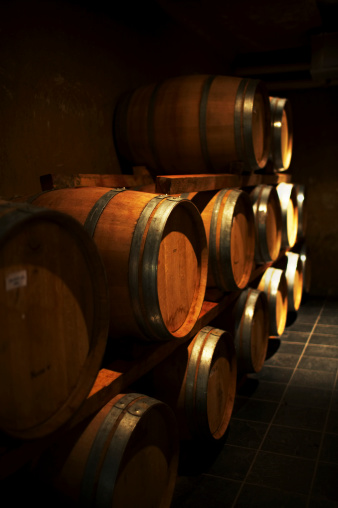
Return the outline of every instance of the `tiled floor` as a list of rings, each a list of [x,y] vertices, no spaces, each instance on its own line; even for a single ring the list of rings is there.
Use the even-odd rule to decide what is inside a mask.
[[[262,508],[266,507],[281,508],[330,508],[338,506],[338,299],[306,298],[303,302],[296,316],[290,316],[284,334],[278,339],[270,339],[268,353],[263,369],[257,374],[249,375],[239,387],[229,427],[223,440],[212,449],[203,450],[203,446],[195,443],[182,448],[179,472],[171,508],[225,508]]]

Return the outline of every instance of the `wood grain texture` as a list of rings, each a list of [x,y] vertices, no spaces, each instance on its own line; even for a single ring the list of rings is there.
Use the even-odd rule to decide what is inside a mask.
[[[176,414],[181,439],[195,440],[208,442],[222,438],[228,426],[232,412],[236,388],[237,370],[236,356],[232,336],[227,332],[209,327],[204,327],[192,340],[176,349],[174,353],[155,368],[147,378],[147,386],[149,393],[170,405]]]
[[[117,105],[115,128],[117,144],[117,149],[122,156],[134,163],[146,165],[158,174],[177,174],[215,172],[225,172],[228,165],[236,161],[242,161],[250,165],[248,151],[246,145],[248,139],[253,148],[256,169],[264,167],[268,154],[270,134],[270,112],[267,92],[260,85],[252,101],[246,98],[246,87],[238,92],[242,79],[237,77],[198,75],[189,75],[166,79],[158,83],[136,89],[130,96],[128,106],[124,101]],[[240,154],[234,129],[238,129],[241,139],[247,138]]]
[[[282,215],[282,247],[288,247],[292,248],[296,244],[298,229],[298,213],[297,190],[296,185],[292,183],[285,183],[283,182],[278,184],[276,188],[280,200]]]
[[[288,183],[291,182],[291,174],[257,174],[245,175],[225,173],[226,174],[195,174],[189,175],[185,174],[179,175],[161,175],[156,177],[156,192],[172,195],[188,192],[194,192],[218,190],[229,187],[249,187],[261,184],[275,185],[282,182]]]
[[[278,194],[274,186],[261,184],[250,191],[250,197],[253,208],[255,223],[256,240],[255,247],[255,261],[258,263],[268,262],[276,260],[280,252],[282,237],[282,212]]]
[[[100,506],[117,506],[123,508],[128,508],[134,503],[135,495],[139,494],[138,506],[145,508],[152,506],[161,506],[169,508],[177,475],[178,457],[178,435],[176,422],[171,409],[162,402],[137,393],[118,394],[102,408],[97,415],[85,424],[65,435],[43,455],[35,466],[36,474],[51,496],[58,496],[59,501],[68,506],[75,504],[80,505],[86,500]]]
[[[288,292],[287,281],[283,270],[272,267],[266,269],[257,286],[257,290],[264,291],[267,297],[269,309],[269,337],[281,336],[285,329],[288,311]]]
[[[248,195],[243,191],[231,189],[224,189],[218,192],[190,193],[186,196],[196,205],[201,214],[206,233],[209,252],[209,265],[207,287],[217,287],[223,291],[233,291],[244,288],[248,282],[253,268],[255,243],[254,218],[251,204]]]
[[[187,200],[182,200],[165,197],[161,199],[155,194],[125,190],[112,198],[107,204],[99,218],[93,236],[104,264],[108,279],[110,299],[110,334],[112,338],[136,337],[146,340],[164,340],[186,336],[192,329],[198,317],[203,303],[207,274],[207,247],[203,222],[197,209]],[[34,199],[33,204],[59,210],[71,215],[84,225],[90,211],[95,204],[110,189],[98,187],[82,187],[61,189],[41,194]],[[150,202],[155,199],[156,205],[142,227],[138,226],[140,217]],[[137,267],[134,279],[130,277],[132,255]],[[139,252],[135,248],[134,235],[138,235],[140,243]],[[149,292],[154,296],[155,303],[149,300]],[[145,273],[153,275],[151,280]],[[133,295],[131,284],[135,288]],[[149,280],[153,281],[149,287]]]
[[[1,370],[0,397],[0,428],[12,436],[27,439],[41,437],[53,432],[68,421],[84,401],[93,385],[100,368],[107,340],[109,315],[107,282],[103,266],[96,247],[78,222],[66,215],[48,210],[35,208],[31,206],[0,202],[0,218],[1,226],[0,275],[3,282],[0,292],[1,311],[0,324],[2,335],[0,353]]]
[[[96,186],[101,187],[128,187],[126,188],[137,186],[150,185],[154,183],[152,177],[148,174],[133,175],[121,174],[73,174],[69,175],[60,173],[58,174],[48,174],[40,176],[40,182],[42,191],[62,188],[83,186],[90,187]]]

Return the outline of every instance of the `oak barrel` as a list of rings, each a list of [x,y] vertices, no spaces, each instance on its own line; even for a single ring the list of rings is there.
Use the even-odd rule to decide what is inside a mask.
[[[285,98],[273,97],[269,97],[271,114],[271,142],[270,157],[275,171],[284,171],[288,169],[291,162],[293,146],[293,132],[292,113],[290,101]]]
[[[158,83],[144,86],[123,95],[118,102],[115,109],[114,128],[115,141],[118,154],[124,159],[133,164],[143,164],[158,174],[186,174],[226,172],[227,166],[235,161],[241,161],[251,170],[263,168],[267,162],[270,140],[270,110],[269,97],[264,83],[256,80],[218,75],[188,75],[167,79]]]
[[[162,402],[139,393],[130,393],[117,395],[92,418],[71,432],[66,434],[51,448],[44,453],[35,466],[36,475],[44,489],[46,497],[58,498],[58,505],[71,506],[111,508],[130,508],[136,504],[141,508],[157,507],[166,508],[170,507],[177,474],[179,444],[176,420],[171,409]]]
[[[254,219],[252,206],[248,195],[243,190],[227,188],[216,192],[205,192],[182,194],[181,196],[191,200],[200,211],[207,237],[209,258],[207,287],[217,287],[222,291],[230,291],[242,289],[247,285],[253,268],[255,247]]]
[[[280,269],[272,267],[268,267],[258,282],[257,289],[264,292],[267,296],[269,311],[269,336],[280,336],[284,331],[286,324],[288,309],[288,287],[284,271]]]
[[[66,212],[80,221],[95,241],[103,261],[107,273],[110,298],[110,332],[112,336],[127,337],[138,337],[144,340],[165,340],[187,336],[195,324],[203,303],[206,285],[208,265],[206,235],[200,213],[191,201],[175,197],[122,189],[110,189],[98,187],[81,187],[48,191],[29,198],[33,203]]]
[[[188,345],[183,345],[154,369],[151,375],[151,394],[170,405],[173,409],[177,417],[181,439],[217,440],[223,437],[228,426],[232,412],[236,391],[237,369],[236,356],[232,336],[226,331],[207,326],[199,331]]]
[[[282,237],[282,212],[278,194],[275,187],[263,184],[255,187],[250,193],[250,197],[254,213],[256,237],[255,248],[255,261],[258,263],[270,262],[276,260],[280,252]]]
[[[107,341],[109,318],[108,290],[106,276],[97,248],[80,223],[68,215],[50,210],[23,204],[0,201],[0,270],[2,283],[0,291],[0,331],[0,429],[8,434],[21,439],[40,438],[55,431],[69,420],[84,401],[91,389],[100,368]]]
[[[269,311],[267,297],[263,291],[249,287],[241,292],[238,298],[227,307],[216,319],[212,321],[212,325],[221,327],[233,334],[237,360],[237,368],[239,374],[256,373],[262,369],[266,356],[269,338]]]
[[[285,272],[287,281],[288,289],[288,311],[295,312],[293,311],[298,311],[301,303],[303,290],[303,263],[300,254],[293,252],[286,252],[287,260],[287,264]]]
[[[277,185],[277,192],[279,197],[282,213],[282,247],[289,248],[294,246],[297,238],[298,228],[298,213],[297,192],[296,185],[291,183],[281,183]]]

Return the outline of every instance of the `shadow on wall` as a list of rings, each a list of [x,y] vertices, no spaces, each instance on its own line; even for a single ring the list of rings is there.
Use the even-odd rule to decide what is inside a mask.
[[[57,2],[12,1],[1,3],[0,10],[1,27],[0,34],[0,182],[0,196],[7,197],[40,191],[39,176],[48,173],[121,173],[112,136],[112,117],[117,98],[124,92],[146,83],[174,75],[193,72],[225,72],[223,61],[197,39],[189,35],[177,25],[152,1],[132,9],[128,2],[118,7],[100,1],[96,3],[87,1]]]
[[[338,150],[337,138],[338,126],[338,87],[333,87],[327,88],[294,91],[287,93],[293,107],[294,139],[294,149],[290,170],[293,175],[294,181],[305,184],[307,191],[307,218],[306,241],[310,251],[311,271],[311,295],[338,295],[338,198],[338,176],[337,172]]]

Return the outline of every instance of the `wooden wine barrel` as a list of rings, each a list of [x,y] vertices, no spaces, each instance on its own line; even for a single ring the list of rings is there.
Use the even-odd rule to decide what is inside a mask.
[[[203,303],[207,277],[207,246],[205,232],[201,215],[191,201],[179,198],[122,189],[111,189],[96,187],[82,187],[48,191],[29,198],[34,204],[60,210],[71,215],[81,222],[94,240],[100,252],[108,277],[110,300],[110,334],[121,337],[135,336],[145,340],[165,340],[184,337],[191,331],[199,315]]]
[[[232,412],[235,397],[237,372],[236,356],[232,337],[229,333],[206,325],[187,345],[183,345],[154,369],[151,375],[151,394],[168,404],[174,411],[177,417],[181,439],[217,440],[223,437],[228,426]]]
[[[217,286],[222,291],[234,291],[246,287],[252,271],[254,261],[255,243],[254,218],[251,204],[248,194],[238,189],[223,189],[217,192],[205,192],[184,194],[180,196],[192,201],[200,211],[207,237],[209,257],[207,287],[213,287]]]
[[[226,172],[227,165],[235,161],[241,161],[251,170],[263,168],[267,162],[270,140],[270,111],[269,98],[264,83],[256,80],[217,75],[193,75],[176,77],[139,88],[121,97],[115,109],[114,130],[115,141],[118,154],[130,163],[144,165],[158,174],[185,174]]]
[[[284,171],[289,168],[291,161],[293,145],[293,136],[292,113],[290,102],[287,98],[269,97],[271,114],[271,142],[270,157],[272,161],[273,167],[276,171]]]
[[[280,336],[284,331],[286,324],[288,309],[288,287],[284,271],[280,269],[272,267],[269,267],[264,273],[258,284],[257,289],[264,292],[266,294],[269,308],[269,336]]]
[[[269,338],[269,311],[267,298],[264,292],[253,288],[247,288],[241,292],[238,298],[231,304],[216,318],[210,323],[214,326],[218,326],[225,330],[229,331],[234,337],[234,343],[236,352],[238,373],[241,375],[249,373],[257,373],[262,369],[266,356]]]
[[[80,506],[84,508],[95,506],[103,508],[130,508],[136,504],[141,508],[157,507],[170,508],[171,501],[177,475],[178,457],[179,450],[177,424],[172,411],[166,404],[142,394],[131,393],[124,395],[118,395],[99,411],[96,416],[84,425],[67,434],[42,456],[35,466],[36,474],[44,488],[45,496],[57,497],[62,506]]]
[[[301,239],[305,237],[306,230],[307,226],[307,206],[306,191],[305,186],[300,184],[296,184],[297,199],[298,217],[298,224],[297,239]]]
[[[288,311],[298,311],[301,303],[303,290],[303,266],[301,258],[298,253],[290,252],[286,252],[287,260],[287,264],[285,273],[287,282],[288,290]]]
[[[78,222],[68,215],[28,205],[0,201],[0,269],[2,284],[0,290],[0,331],[0,430],[19,439],[40,438],[55,431],[71,418],[89,394],[100,368],[107,341],[109,318],[108,288],[105,271],[95,244]]]
[[[293,247],[297,239],[298,225],[298,211],[297,194],[296,185],[289,183],[281,183],[277,185],[277,191],[280,201],[282,213],[282,247],[289,248]]]
[[[255,187],[250,193],[250,197],[254,213],[256,238],[255,247],[255,261],[258,263],[270,262],[276,260],[280,252],[282,237],[282,212],[278,194],[275,187],[263,184]]]

